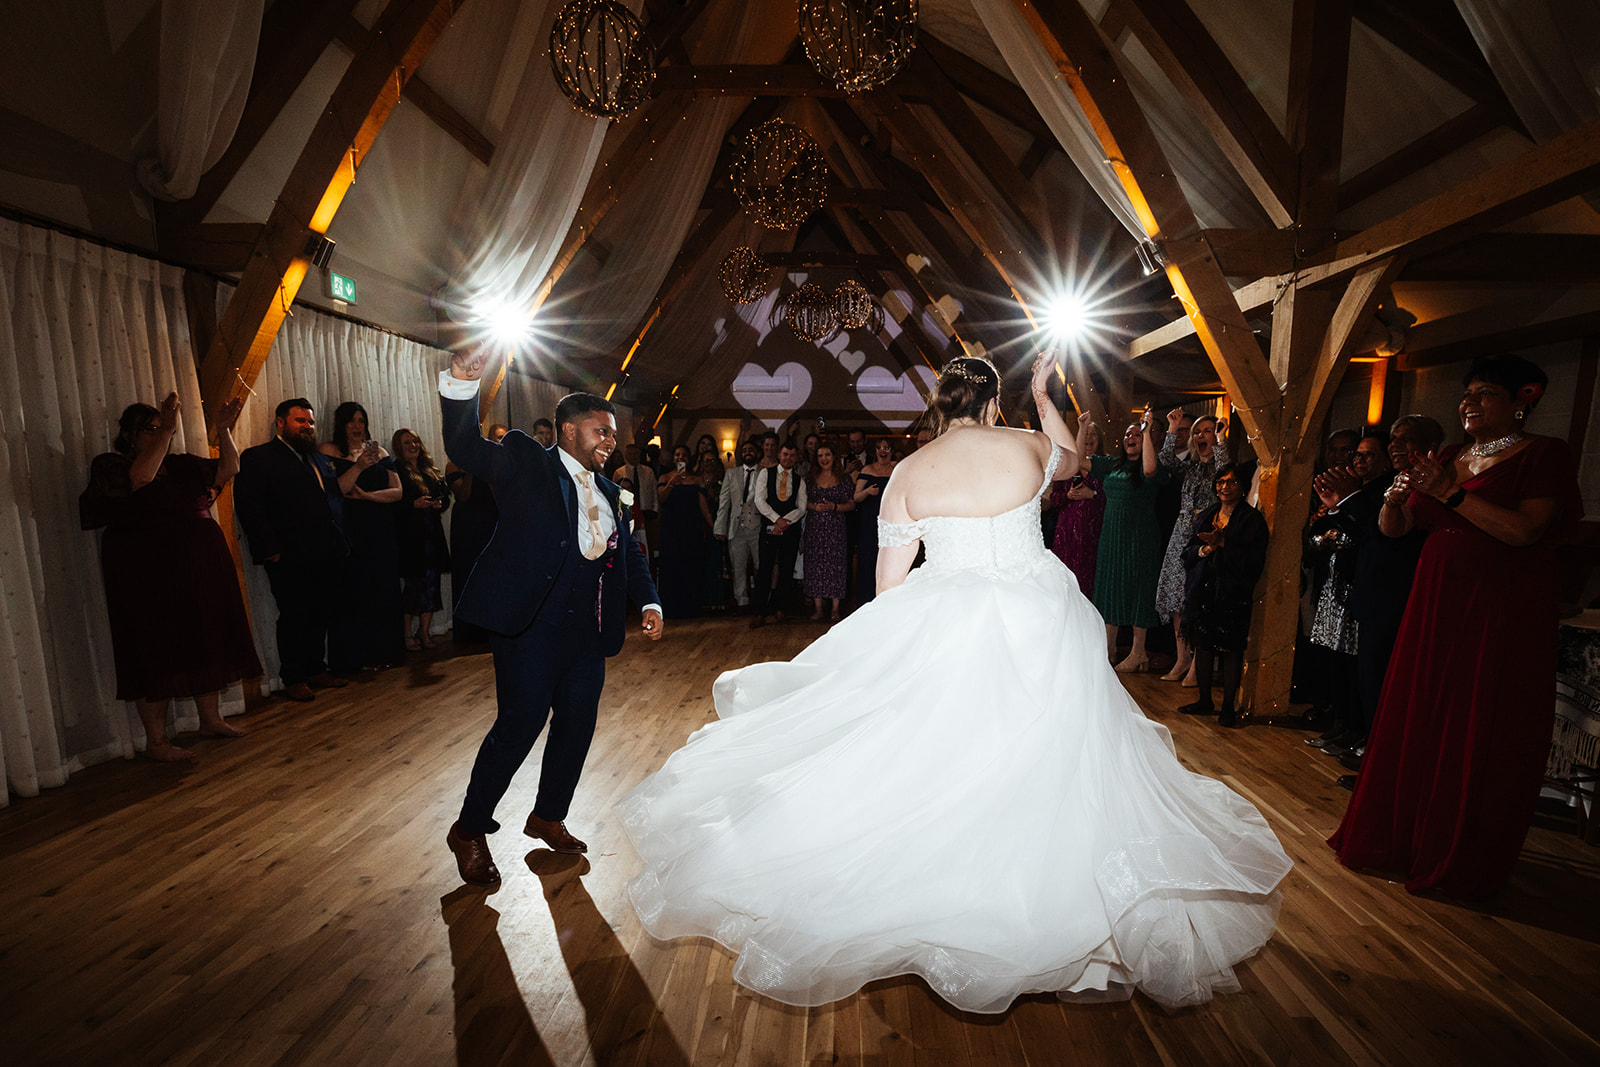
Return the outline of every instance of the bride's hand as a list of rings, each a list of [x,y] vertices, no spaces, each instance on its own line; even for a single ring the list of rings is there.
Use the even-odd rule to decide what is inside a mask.
[[[1031,391],[1036,398],[1047,395],[1047,384],[1050,374],[1054,372],[1059,362],[1057,354],[1054,350],[1045,350],[1038,355],[1032,372]]]

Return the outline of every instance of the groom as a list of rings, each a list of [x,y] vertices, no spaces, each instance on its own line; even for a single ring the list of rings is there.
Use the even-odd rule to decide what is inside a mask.
[[[550,726],[536,800],[524,831],[560,853],[583,853],[587,848],[564,824],[595,727],[607,659],[623,646],[625,598],[643,605],[643,632],[656,641],[665,630],[645,558],[630,534],[628,510],[618,507],[618,486],[597,473],[616,446],[614,406],[598,396],[576,392],[561,399],[556,409],[556,447],[548,448],[514,429],[497,444],[481,437],[476,396],[486,360],[483,353],[457,354],[439,382],[447,454],[460,468],[491,485],[499,508],[498,526],[460,594],[456,617],[490,630],[499,712],[477,755],[459,818],[446,836],[464,882],[489,886],[501,881],[485,836],[500,829],[493,812],[549,718]]]

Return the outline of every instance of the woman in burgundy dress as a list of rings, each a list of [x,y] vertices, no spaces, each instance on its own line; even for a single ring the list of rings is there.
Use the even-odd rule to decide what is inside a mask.
[[[1054,482],[1047,506],[1058,511],[1051,549],[1073,573],[1084,596],[1092,598],[1099,540],[1105,509],[1102,482],[1091,473],[1091,458],[1100,453],[1100,431],[1091,418],[1086,414],[1081,417],[1076,446],[1082,465],[1073,478]]]
[[[811,619],[820,622],[825,601],[831,601],[831,620],[838,621],[841,617],[841,604],[847,588],[848,544],[845,513],[855,509],[853,483],[845,477],[835,449],[829,444],[819,444],[806,486],[807,512],[803,534],[803,591],[814,603]]]
[[[240,680],[262,675],[238,585],[236,568],[223,534],[209,512],[216,494],[238,470],[239,458],[231,433],[243,400],[231,401],[217,416],[220,460],[167,452],[181,409],[175,392],[158,409],[145,404],[131,404],[122,414],[113,451],[93,459],[89,484],[79,501],[83,529],[105,528],[101,543],[102,570],[110,618],[119,700],[134,700],[146,735],[145,757],[158,762],[186,761],[192,754],[170,742],[166,725],[167,704],[175,697],[193,697],[205,736],[238,737],[245,732],[221,719],[218,704],[220,690]]]
[[[1385,536],[1400,537],[1416,526],[1429,531],[1387,675],[1360,774],[1343,822],[1330,841],[1345,866],[1403,873],[1408,891],[1433,889],[1464,900],[1488,896],[1508,882],[1532,818],[1550,745],[1555,687],[1558,587],[1553,542],[1582,512],[1573,456],[1560,439],[1526,435],[1521,428],[1548,383],[1543,370],[1519,356],[1503,355],[1474,361],[1466,376],[1459,410],[1463,427],[1475,443],[1417,459],[1386,493],[1379,522]]]

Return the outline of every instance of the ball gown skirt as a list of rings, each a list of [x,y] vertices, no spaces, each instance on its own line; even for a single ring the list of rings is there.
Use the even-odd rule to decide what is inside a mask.
[[[707,935],[739,955],[733,977],[751,990],[785,1003],[811,1007],[843,998],[874,979],[917,973],[944,999],[964,1011],[999,1013],[1025,992],[1051,991],[1067,999],[1124,999],[1136,988],[1165,1005],[1189,1005],[1239,987],[1232,968],[1267,942],[1276,923],[1278,883],[1292,866],[1262,816],[1240,796],[1178,764],[1167,729],[1145,718],[1105,661],[1103,623],[1067,569],[1040,543],[1037,495],[1031,505],[992,519],[922,520],[964,528],[928,532],[929,563],[825,634],[791,662],[759,664],[721,675],[713,690],[719,721],[705,727],[619,805],[620,816],[645,864],[629,891],[646,928],[656,938]],[[965,529],[1013,517],[1006,546]]]

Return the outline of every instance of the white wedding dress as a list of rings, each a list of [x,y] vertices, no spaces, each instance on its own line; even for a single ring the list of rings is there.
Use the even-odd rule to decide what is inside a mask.
[[[1232,966],[1255,953],[1274,932],[1279,883],[1292,865],[1259,811],[1228,788],[1179,765],[1167,729],[1145,718],[1106,661],[1102,619],[1040,537],[1039,510],[1050,472],[1033,500],[995,517],[928,517],[908,526],[881,524],[881,544],[925,541],[927,563],[827,633],[789,663],[761,663],[721,675],[713,690],[718,716],[619,805],[619,814],[646,866],[629,890],[646,929],[658,939],[707,935],[738,954],[734,978],[759,994],[799,1007],[831,1003],[875,979],[914,972],[960,1010],[1001,1013],[1023,993],[1049,991],[1068,999],[1123,999],[1136,988],[1164,1005],[1190,1005],[1238,988]]]

